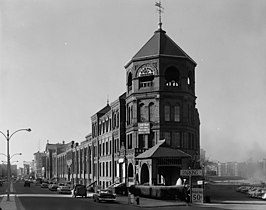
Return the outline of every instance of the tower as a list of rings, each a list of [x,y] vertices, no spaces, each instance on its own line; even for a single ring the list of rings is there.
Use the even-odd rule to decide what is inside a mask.
[[[199,158],[200,140],[199,130],[200,124],[198,111],[196,107],[195,82],[195,72],[196,62],[190,57],[168,36],[159,23],[159,29],[154,32],[154,34],[148,41],[125,66],[126,72],[126,83],[127,87],[126,98],[126,141],[127,149],[136,149],[144,151],[156,145],[160,140],[164,139],[166,144],[171,148],[179,150],[191,156],[190,162],[181,167],[197,167]]]

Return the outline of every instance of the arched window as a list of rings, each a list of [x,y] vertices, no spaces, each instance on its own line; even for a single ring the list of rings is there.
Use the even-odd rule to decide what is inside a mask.
[[[154,103],[150,103],[149,106],[149,111],[148,109],[149,113],[149,120],[150,122],[154,122],[155,120],[155,116],[154,111],[155,113],[154,107]]]
[[[180,112],[180,105],[175,105],[174,108],[174,121],[176,122],[180,122],[181,121]]]
[[[108,132],[109,126],[109,121],[107,117],[106,122],[106,132]]]
[[[128,79],[127,83],[128,91],[132,90],[132,76],[131,71],[128,75]]]
[[[145,122],[146,120],[146,115],[145,108],[144,104],[140,104],[139,110],[140,116],[139,122],[140,121],[141,122]]]
[[[168,86],[176,87],[180,85],[180,77],[178,69],[174,67],[170,67],[166,69],[165,73],[165,77],[166,81],[165,85]]]
[[[113,119],[113,128],[116,128],[116,114],[114,112]]]
[[[165,106],[164,104],[164,120],[166,121],[170,121],[170,105],[166,104]]]
[[[153,85],[154,75],[154,69],[148,64],[146,64],[144,65],[139,68],[137,76],[138,76],[139,82],[139,88],[146,87],[151,87]]]
[[[193,76],[191,70],[188,74],[187,83],[188,83],[188,87],[190,88],[194,87],[192,86],[193,82]]]

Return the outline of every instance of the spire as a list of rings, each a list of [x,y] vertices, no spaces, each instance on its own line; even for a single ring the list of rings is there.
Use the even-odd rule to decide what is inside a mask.
[[[159,21],[158,26],[159,24],[159,30],[163,29],[162,28],[161,13],[162,13],[164,8],[162,7],[161,2],[160,0],[158,1],[160,2],[155,2],[155,6],[158,7],[157,9],[159,16]]]
[[[107,105],[109,105],[109,95],[107,95]]]

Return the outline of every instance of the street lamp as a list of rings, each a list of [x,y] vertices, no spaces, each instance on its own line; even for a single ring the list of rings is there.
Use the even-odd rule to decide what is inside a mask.
[[[7,141],[7,168],[8,184],[7,197],[7,201],[10,201],[10,161],[11,157],[10,159],[9,148],[9,142],[12,136],[16,133],[22,131],[26,131],[30,132],[32,130],[29,128],[27,129],[19,129],[14,132],[10,135],[9,132],[9,130],[7,130],[7,135],[5,135],[1,130],[0,132],[5,138]],[[18,153],[11,156],[13,157],[15,155],[20,154],[22,153]]]

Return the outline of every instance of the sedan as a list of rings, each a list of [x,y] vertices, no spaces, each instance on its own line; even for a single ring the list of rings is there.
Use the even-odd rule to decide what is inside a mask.
[[[48,186],[48,183],[45,183],[45,182],[41,184],[41,188],[48,188],[49,184]]]
[[[110,190],[99,190],[94,194],[93,195],[94,202],[99,202],[103,201],[110,202],[116,201],[116,194],[114,193]]]
[[[56,184],[50,184],[48,188],[49,188],[50,191],[57,191],[58,185]]]
[[[57,189],[58,193],[61,194],[71,194],[71,191],[70,186],[59,186]]]

